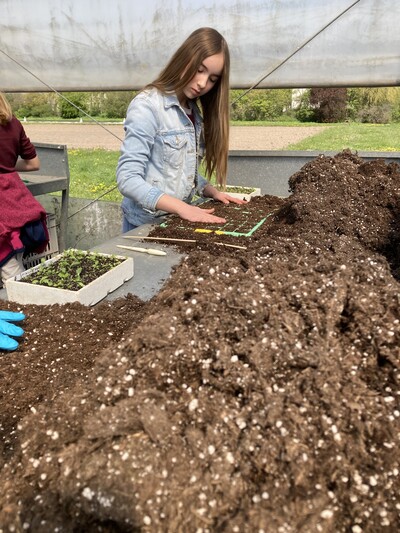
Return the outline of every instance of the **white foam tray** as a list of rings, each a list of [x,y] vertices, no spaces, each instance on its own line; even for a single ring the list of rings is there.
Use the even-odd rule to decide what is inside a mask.
[[[255,187],[244,185],[242,187],[246,188],[255,189],[251,193],[247,194],[232,192],[231,193],[228,189],[230,187],[239,187],[241,186],[236,185],[227,185],[227,190],[226,192],[231,196],[249,201],[252,197],[261,195],[261,189]]]
[[[63,289],[43,286],[26,283],[20,281],[25,277],[37,271],[42,265],[34,266],[13,278],[6,280],[5,284],[8,300],[21,304],[31,304],[44,305],[61,304],[74,302],[78,302],[84,305],[91,306],[97,303],[124,283],[133,277],[134,271],[134,267],[133,258],[129,258],[124,256],[115,255],[124,261],[84,287],[77,291]],[[42,264],[46,265],[58,260],[62,254],[58,254]],[[108,256],[111,254],[100,254]]]

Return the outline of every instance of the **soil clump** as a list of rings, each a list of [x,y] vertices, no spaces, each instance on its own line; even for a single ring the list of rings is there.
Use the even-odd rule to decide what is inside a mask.
[[[26,306],[25,336],[19,351],[0,357],[1,441],[0,529],[4,531],[115,532],[344,532],[391,532],[400,529],[400,398],[399,375],[400,347],[400,167],[378,160],[367,163],[347,150],[333,157],[319,156],[290,178],[291,196],[285,199],[268,196],[254,198],[247,206],[246,228],[266,218],[250,237],[194,232],[172,218],[166,228],[156,228],[153,235],[194,239],[196,243],[176,243],[186,256],[159,293],[148,303],[129,297],[87,308],[76,304],[60,306]],[[216,205],[216,212],[233,221],[233,208]],[[217,242],[246,247],[232,249]],[[9,302],[4,308],[20,310]]]

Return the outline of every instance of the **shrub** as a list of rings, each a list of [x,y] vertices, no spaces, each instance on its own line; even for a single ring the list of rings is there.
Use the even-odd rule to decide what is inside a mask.
[[[310,90],[301,91],[301,93],[296,95],[296,99],[293,103],[294,107],[294,112],[296,119],[302,122],[316,122],[316,117],[315,110],[310,104]]]
[[[232,120],[256,121],[257,120],[272,120],[280,117],[291,105],[291,89],[255,89],[241,97],[244,91],[236,90],[231,90],[231,97],[232,104],[231,109],[231,116]]]
[[[395,122],[400,122],[400,106],[397,107],[396,106],[392,113],[392,121]]]
[[[347,88],[312,88],[310,92],[310,104],[314,109],[317,122],[329,123],[340,122],[344,121],[346,118],[347,96]]]
[[[373,122],[372,118],[368,118],[369,113],[368,109],[376,108],[386,105],[390,105],[392,110],[392,115],[391,119],[396,121],[397,111],[400,107],[400,87],[363,87],[359,88],[352,88],[348,89],[348,115],[350,119]],[[377,115],[380,120],[387,121],[387,109],[384,108],[383,110],[373,109],[371,115]]]
[[[80,110],[81,109],[86,112],[87,110],[85,93],[79,92],[71,92],[67,93],[62,93],[69,101],[62,99],[60,106],[60,117],[68,119],[72,119],[80,117],[82,114]]]
[[[105,93],[104,104],[104,111],[100,114],[108,118],[122,118],[126,116],[126,112],[128,107],[136,92],[128,91],[123,91],[121,92],[111,92]]]
[[[357,120],[362,123],[372,123],[381,124],[390,123],[392,116],[392,106],[389,104],[385,104],[381,105],[375,105],[370,107],[366,107],[360,110],[357,116]]]
[[[14,114],[18,117],[46,117],[53,116],[56,112],[57,107],[55,95],[51,93],[20,93],[11,96],[10,101]]]

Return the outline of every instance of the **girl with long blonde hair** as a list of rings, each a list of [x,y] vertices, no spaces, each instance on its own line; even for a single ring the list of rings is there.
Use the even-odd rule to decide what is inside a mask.
[[[40,162],[35,148],[27,136],[21,123],[13,114],[11,106],[4,93],[0,92],[0,173],[10,173],[16,171],[32,171],[40,169]]]
[[[0,125],[5,125],[12,120],[12,111],[11,106],[3,93],[0,92]]]

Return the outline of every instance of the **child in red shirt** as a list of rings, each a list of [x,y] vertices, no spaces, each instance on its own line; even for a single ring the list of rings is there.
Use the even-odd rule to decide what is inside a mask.
[[[40,162],[34,146],[27,136],[21,123],[12,113],[11,107],[4,94],[0,92],[0,179],[5,187],[0,197],[0,213],[5,214],[12,204],[16,193],[15,189],[7,184],[12,184],[14,179],[15,183],[19,186],[17,171],[32,171],[40,169]],[[28,206],[20,204],[20,208],[25,210],[23,223],[10,229],[9,225],[10,221],[9,217],[5,220],[0,220],[0,272],[2,281],[19,274],[25,269],[22,260],[24,249],[15,249],[14,244],[9,244],[17,241],[15,237],[26,223],[26,218],[30,219],[27,212]],[[36,219],[37,212],[44,211],[28,190],[25,188],[19,192],[22,201],[28,199],[29,208],[34,207]],[[17,219],[18,209],[13,213]],[[11,229],[13,236],[11,240]]]

